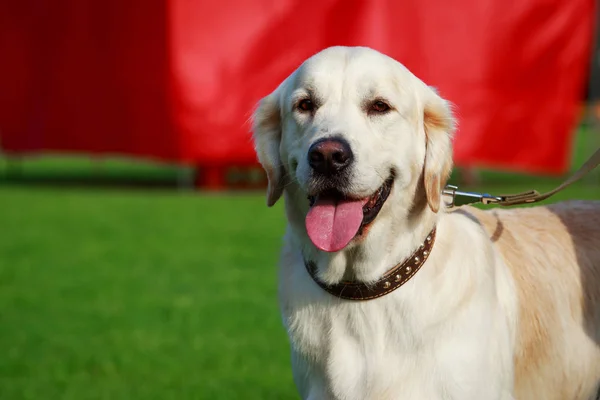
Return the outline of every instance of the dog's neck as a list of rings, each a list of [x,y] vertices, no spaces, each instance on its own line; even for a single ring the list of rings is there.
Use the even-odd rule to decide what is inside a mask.
[[[326,284],[334,284],[346,280],[362,282],[366,283],[376,281],[392,268],[410,257],[421,244],[436,225],[439,216],[431,211],[421,196],[416,196],[417,201],[402,205],[395,204],[393,208],[389,206],[385,215],[381,215],[370,228],[365,237],[349,245],[346,249],[333,253],[329,253],[317,250],[308,237],[301,217],[302,213],[294,212],[293,204],[288,207],[288,216],[294,236],[305,260],[309,260],[315,263],[317,267],[317,277]]]

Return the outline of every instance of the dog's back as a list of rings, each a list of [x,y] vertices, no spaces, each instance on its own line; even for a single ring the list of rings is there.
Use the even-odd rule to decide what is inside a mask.
[[[456,212],[474,215],[483,226],[513,275],[519,298],[519,320],[517,332],[515,358],[515,398],[564,399],[592,399],[600,381],[600,202],[570,201],[542,207],[483,211],[469,207],[463,208]]]

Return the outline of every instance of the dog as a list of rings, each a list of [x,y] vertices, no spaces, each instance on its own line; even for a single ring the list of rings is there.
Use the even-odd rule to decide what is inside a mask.
[[[260,101],[253,115],[252,129],[256,152],[268,178],[267,203],[271,207],[283,195],[288,223],[282,249],[278,292],[283,322],[290,338],[293,378],[302,399],[317,400],[335,399],[342,400],[390,399],[443,400],[586,400],[595,398],[600,381],[600,202],[571,201],[544,206],[483,211],[472,207],[447,208],[442,192],[452,168],[452,136],[456,125],[451,105],[400,63],[372,49],[361,47],[330,47],[309,58],[272,92]]]

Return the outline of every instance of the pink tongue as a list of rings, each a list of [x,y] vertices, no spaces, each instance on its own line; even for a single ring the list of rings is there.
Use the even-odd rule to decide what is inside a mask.
[[[315,246],[320,249],[329,252],[334,252],[343,249],[355,236],[361,225],[363,217],[363,206],[369,200],[341,200],[337,201],[330,198],[321,199],[317,198],[315,203],[310,209],[306,217],[305,223],[308,235]]]

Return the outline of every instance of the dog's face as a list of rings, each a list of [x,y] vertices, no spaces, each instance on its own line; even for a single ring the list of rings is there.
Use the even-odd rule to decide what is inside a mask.
[[[310,58],[271,94],[262,100],[254,116],[254,136],[259,159],[269,178],[268,205],[273,205],[285,190],[291,222],[303,225],[313,244],[319,249],[330,252],[338,251],[368,234],[369,227],[392,215],[390,203],[396,204],[395,208],[409,212],[419,187],[424,188],[423,193],[432,211],[437,212],[440,206],[442,188],[450,171],[451,163],[450,135],[453,127],[453,120],[446,102],[399,63],[373,50],[362,48],[332,47]]]

